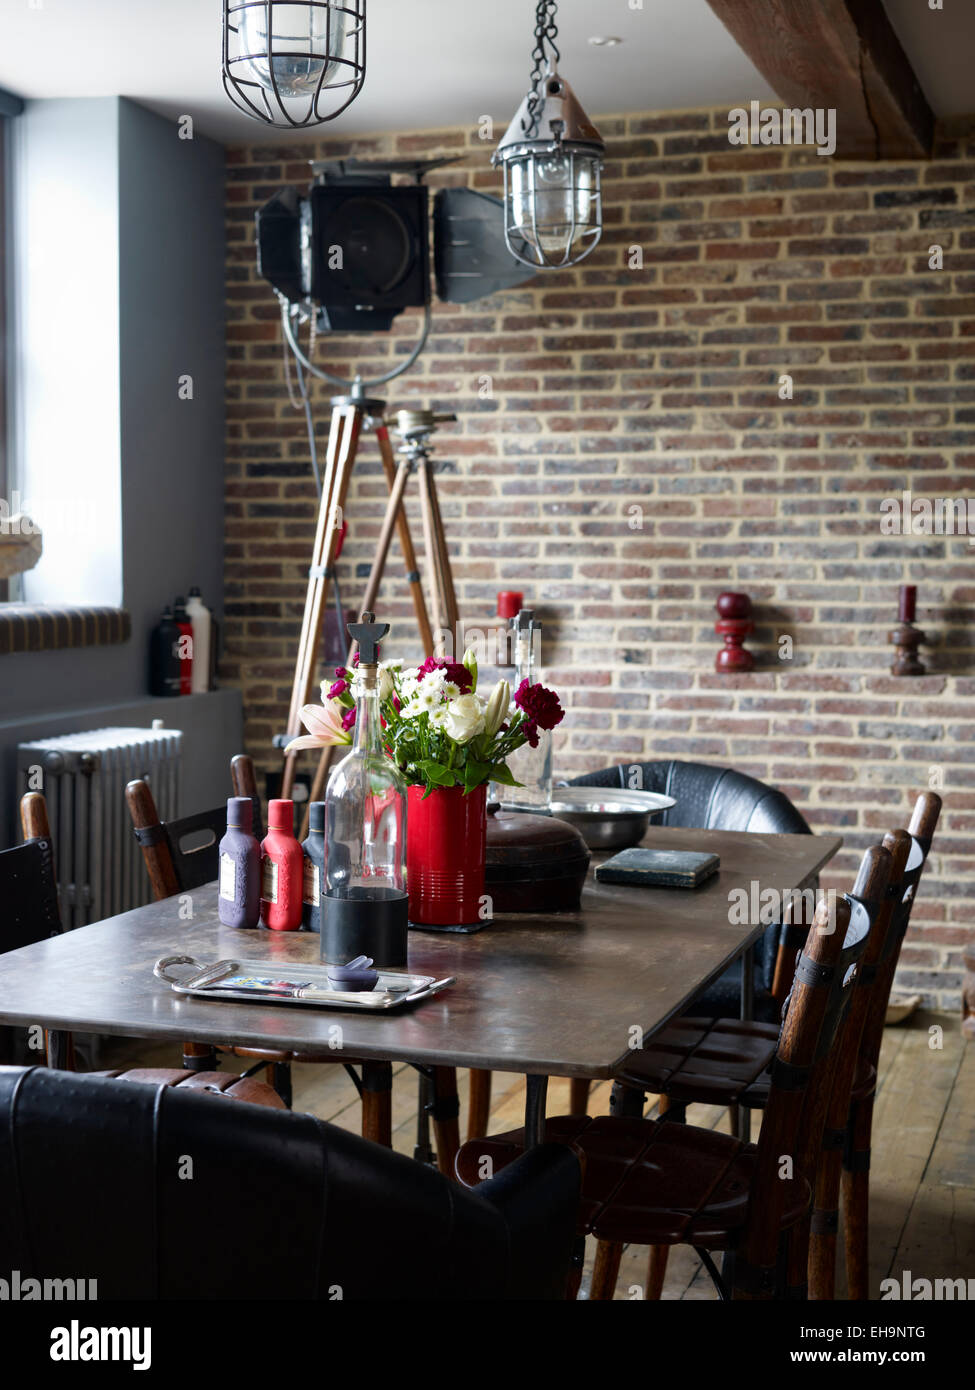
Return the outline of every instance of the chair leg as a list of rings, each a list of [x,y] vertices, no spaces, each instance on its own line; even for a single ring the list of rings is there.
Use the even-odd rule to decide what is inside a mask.
[[[645,1102],[645,1094],[638,1089],[618,1083],[614,1083],[611,1089],[610,1106],[610,1112],[612,1116],[642,1118]],[[579,1112],[573,1111],[573,1113],[585,1113],[585,1111]]]
[[[832,1301],[835,1297],[835,1281],[838,1221],[838,1204],[841,1173],[841,1153],[839,1149],[826,1149],[821,1153],[817,1178],[809,1247],[808,1272],[809,1298],[814,1301]]]
[[[570,1078],[570,1094],[569,1115],[587,1115],[588,1107],[590,1087],[590,1082],[588,1078]]]
[[[590,1301],[611,1301],[614,1295],[624,1246],[622,1242],[598,1240],[590,1291]]]
[[[391,1149],[392,1111],[391,1105],[392,1089],[392,1068],[390,1062],[370,1062],[362,1063],[362,1090],[361,1094],[362,1114],[362,1137]]]
[[[278,1062],[273,1064],[273,1087],[288,1109],[292,1109],[293,1099],[292,1073],[290,1062]]]
[[[657,1301],[661,1299],[665,1281],[670,1247],[666,1245],[656,1245],[650,1247],[646,1281],[646,1300]]]
[[[873,1097],[855,1104],[848,1133],[847,1147],[843,1157],[842,1198],[847,1281],[847,1296],[850,1301],[866,1301],[869,1297],[869,1174],[872,1122]]]
[[[452,1180],[456,1180],[455,1161],[460,1146],[459,1133],[459,1102],[457,1090],[456,1070],[451,1067],[434,1067],[433,1072],[433,1100],[432,1109],[438,1166],[441,1173]]]
[[[469,1108],[467,1141],[486,1136],[489,1122],[492,1082],[492,1074],[489,1070],[471,1069],[469,1075]]]
[[[218,1060],[214,1047],[209,1044],[202,1044],[190,1042],[183,1042],[183,1067],[188,1070],[196,1072],[216,1070],[218,1066]]]

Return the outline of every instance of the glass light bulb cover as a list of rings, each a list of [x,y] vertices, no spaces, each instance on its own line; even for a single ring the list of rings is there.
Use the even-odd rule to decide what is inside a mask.
[[[520,151],[505,159],[505,192],[506,232],[511,250],[511,239],[523,242],[537,264],[558,265],[575,263],[594,247],[601,235],[600,160],[598,155],[575,152],[557,155],[546,149],[538,153]]]
[[[339,73],[340,65],[334,60],[342,56],[347,34],[347,18],[344,10],[296,3],[277,3],[273,6],[269,36],[268,7],[264,3],[248,6],[239,12],[239,37],[241,58],[251,54],[246,64],[250,76],[268,90],[274,91],[275,84],[280,97],[296,99],[314,94],[321,80],[323,87]]]

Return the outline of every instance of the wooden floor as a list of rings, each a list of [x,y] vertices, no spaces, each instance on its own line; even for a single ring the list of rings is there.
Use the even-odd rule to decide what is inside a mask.
[[[918,1013],[903,1025],[886,1029],[875,1118],[871,1192],[871,1297],[880,1297],[880,1280],[909,1270],[913,1278],[975,1278],[975,1045],[963,1043],[957,1016]],[[341,1066],[305,1066],[294,1067],[294,1106],[352,1131],[360,1124],[357,1092]],[[664,1299],[708,1300],[717,1297],[693,1250],[680,1246],[671,1253]],[[411,1155],[416,1137],[417,1075],[404,1066],[395,1071],[393,1095],[394,1148]],[[523,1120],[524,1082],[518,1078],[495,1074],[490,1131],[519,1127]],[[102,1047],[98,1065],[180,1065],[177,1052],[150,1043],[116,1042]],[[646,1249],[632,1246],[624,1254],[616,1296],[621,1299],[642,1297],[646,1270]],[[727,1130],[727,1114],[714,1107],[690,1106],[689,1123]],[[559,1114],[568,1110],[568,1082],[555,1079],[550,1083],[548,1113]],[[594,1086],[588,1113],[608,1113],[609,1082]],[[465,1134],[467,1073],[458,1075],[461,1094],[461,1134]],[[593,1251],[591,1247],[581,1296],[585,1298]],[[841,1258],[838,1293],[846,1296]]]

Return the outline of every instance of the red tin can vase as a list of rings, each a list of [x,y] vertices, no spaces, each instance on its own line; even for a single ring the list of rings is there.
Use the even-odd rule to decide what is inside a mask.
[[[437,788],[424,798],[425,787],[412,785],[408,789],[407,844],[407,881],[410,922],[417,926],[450,930],[471,929],[486,925],[484,916],[487,787],[485,783],[465,795],[461,787]]]

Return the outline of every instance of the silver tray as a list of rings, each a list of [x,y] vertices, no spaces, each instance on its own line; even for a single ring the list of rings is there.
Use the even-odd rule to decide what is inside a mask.
[[[183,954],[160,957],[152,968],[155,977],[171,986],[176,994],[209,999],[265,1004],[381,1011],[389,1010],[433,996],[456,981],[454,977],[438,978],[401,971],[378,971],[378,982],[371,991],[344,991],[333,989],[328,980],[325,966],[263,960],[223,960],[205,964]],[[265,981],[280,988],[257,989],[234,988],[234,981],[240,977]],[[180,977],[168,973],[170,967],[184,965],[193,967]]]

